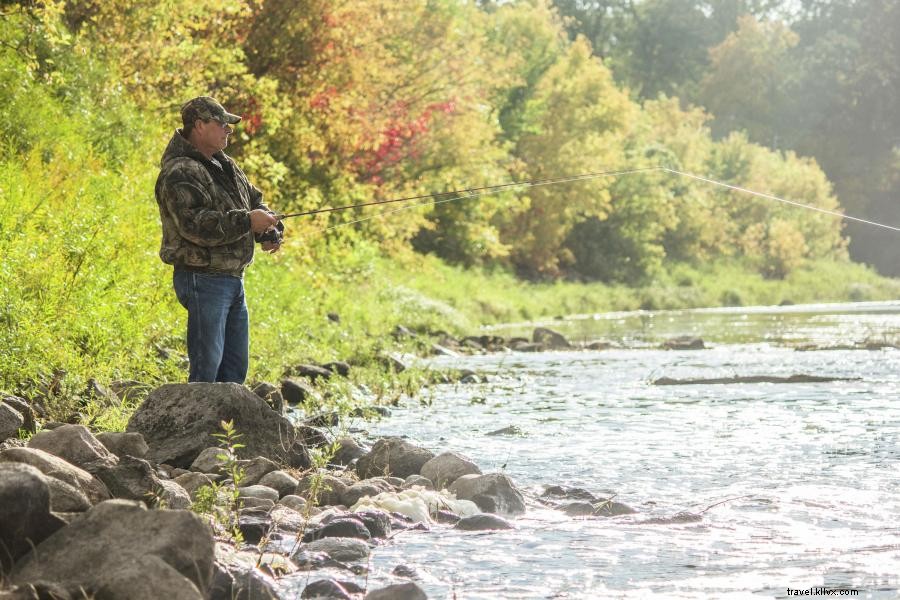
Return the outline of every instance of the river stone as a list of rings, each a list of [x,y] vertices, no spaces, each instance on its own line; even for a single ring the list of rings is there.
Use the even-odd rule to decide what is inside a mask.
[[[307,502],[303,497],[291,494],[282,497],[277,504],[282,505],[299,513],[303,513],[307,507]]]
[[[525,505],[523,496],[506,475],[499,473],[492,473],[484,475],[465,475],[459,478],[450,486],[449,491],[459,499],[471,500],[483,511],[487,512],[508,514],[513,515],[525,513]]]
[[[36,432],[35,411],[29,402],[17,396],[5,395],[4,393],[0,398],[3,404],[10,406],[22,416],[24,422],[21,428],[30,433]],[[0,435],[0,441],[5,438]]]
[[[336,440],[337,448],[330,462],[335,465],[342,466],[350,465],[353,461],[358,459],[366,454],[367,450],[361,447],[352,437],[341,437]]]
[[[306,521],[301,513],[284,505],[276,504],[269,512],[273,524],[278,530],[293,533],[304,529]]]
[[[269,511],[276,505],[272,500],[268,499],[252,497],[247,497],[240,500],[242,507],[247,510],[254,510]]]
[[[667,350],[696,350],[705,349],[705,343],[701,338],[690,336],[681,336],[669,339],[664,342],[661,347]]]
[[[157,600],[163,598],[167,600],[205,600],[205,596],[192,581],[158,556],[150,555],[136,557],[133,563],[120,566],[118,570],[102,576],[96,583],[96,590],[92,597],[96,600]]]
[[[208,475],[201,473],[190,472],[178,476],[173,481],[183,488],[189,495],[191,499],[195,499],[196,492],[199,488],[212,485],[213,479]]]
[[[411,475],[406,478],[400,487],[403,489],[410,489],[416,486],[422,487],[423,489],[430,490],[434,490],[435,488],[433,482],[429,479],[420,475]]]
[[[46,477],[45,480],[48,485],[50,496],[51,509],[55,512],[83,512],[89,509],[92,505],[88,498],[79,489],[60,480],[52,477]]]
[[[558,508],[567,515],[575,517],[580,516],[594,516],[595,506],[589,502],[583,501],[573,501],[562,504]]]
[[[417,446],[397,437],[386,437],[377,441],[370,452],[357,460],[356,470],[361,478],[365,478],[389,475],[405,478],[413,474],[419,474],[423,465],[435,456],[432,452],[424,448]]]
[[[241,498],[258,498],[272,501],[273,504],[279,500],[279,492],[272,488],[264,485],[257,484],[257,485],[242,487],[238,488],[239,496]]]
[[[64,584],[68,587],[82,586],[88,595],[97,592],[97,582],[129,569],[143,558],[153,556],[160,559],[190,581],[202,595],[206,593],[211,582],[214,545],[211,530],[201,517],[189,511],[175,510],[147,510],[139,503],[122,500],[109,500],[94,506],[81,518],[76,520],[41,543],[38,552],[31,553],[16,564],[10,578],[13,583],[41,580]],[[142,580],[132,580],[135,588],[152,590],[163,583],[155,580],[149,572]]]
[[[50,454],[57,456],[95,475],[99,470],[114,467],[118,462],[118,458],[107,449],[85,426],[66,424],[50,431],[41,431],[34,435],[28,443],[28,447],[46,451]]]
[[[146,458],[149,448],[142,435],[138,433],[116,432],[103,432],[96,435],[97,439],[111,452],[120,458],[126,455],[138,458]]]
[[[540,327],[534,329],[532,336],[532,342],[534,343],[541,344],[552,349],[563,349],[572,347],[567,339],[561,334],[548,328]]]
[[[0,441],[12,438],[18,438],[18,430],[25,428],[25,419],[22,414],[7,403],[0,403]]]
[[[161,481],[148,461],[127,455],[120,459],[118,465],[108,468],[98,470],[97,476],[106,486],[114,497],[129,500],[139,500],[148,501],[162,489]]]
[[[159,498],[165,508],[172,509],[190,509],[192,503],[192,499],[186,489],[173,480],[160,480]]]
[[[258,552],[247,552],[239,551],[226,543],[217,543],[215,549],[214,578],[208,595],[209,600],[278,600],[279,598],[273,582],[270,577],[260,571],[257,567],[257,561],[262,559]]]
[[[300,596],[303,599],[317,599],[340,600],[352,600],[352,596],[342,585],[333,579],[329,578],[315,581],[306,586]]]
[[[203,449],[193,461],[190,466],[191,471],[208,474],[221,472],[224,461],[220,456],[231,457],[231,453],[226,449],[214,446]]]
[[[282,394],[279,388],[272,384],[267,382],[260,382],[252,388],[253,392],[262,399],[278,414],[283,414],[285,402]]]
[[[166,384],[154,390],[132,416],[126,431],[142,433],[150,449],[149,456],[154,462],[183,467],[190,465],[200,452],[217,440],[210,435],[221,432],[220,422],[233,421],[240,436],[241,454],[248,456],[265,456],[293,467],[306,468],[310,466],[309,457],[305,447],[297,441],[293,426],[289,420],[275,412],[261,399],[245,387],[234,383],[191,383],[187,384]]]
[[[253,485],[258,483],[263,476],[273,471],[278,470],[278,465],[273,461],[262,456],[258,456],[248,461],[242,460],[238,461],[238,466],[243,470],[244,474],[241,483],[244,485]]]
[[[601,498],[600,503],[594,505],[595,510],[593,514],[596,516],[615,516],[631,514],[635,514],[637,511],[625,504]]]
[[[482,473],[479,467],[462,455],[452,452],[445,452],[428,461],[422,466],[420,475],[430,479],[436,489],[441,489],[451,484],[462,475],[474,474],[478,475]]]
[[[506,529],[513,529],[514,527],[510,522],[503,518],[493,514],[483,513],[461,518],[455,525],[456,529],[471,531]]]
[[[391,491],[370,481],[372,480],[367,480],[353,485],[346,489],[342,495],[339,503],[349,507],[357,503],[362,497],[373,497],[385,491]]]
[[[309,399],[314,400],[320,399],[318,393],[309,381],[299,378],[289,377],[282,380],[281,385],[281,393],[285,402],[290,405],[295,405],[303,403]]]
[[[378,589],[370,591],[365,595],[364,600],[427,600],[427,596],[423,589],[414,582],[403,582],[405,583],[394,584]]]
[[[346,516],[342,515],[333,519],[316,529],[307,532],[302,538],[304,542],[309,542],[328,537],[348,537],[369,540],[371,535],[362,520],[353,516]]]
[[[13,563],[60,528],[64,526],[65,522],[50,512],[50,504],[51,496],[47,477],[37,469],[27,464],[13,463],[0,463],[0,573],[8,573]],[[36,576],[33,580],[44,579]]]
[[[295,376],[305,378],[314,382],[319,379],[326,381],[330,379],[332,375],[331,371],[323,367],[312,364],[300,364],[291,368],[289,374]]]
[[[392,530],[390,514],[386,511],[375,509],[364,509],[366,510],[355,511],[353,515],[361,520],[369,532],[372,538],[386,538],[390,536]]]
[[[300,479],[296,488],[296,494],[305,498],[314,504],[322,506],[331,506],[341,504],[343,495],[347,489],[347,484],[342,480],[336,477],[329,475],[324,474],[320,475],[308,475]]]
[[[10,448],[0,452],[0,463],[6,462],[27,464],[36,468],[49,477],[60,480],[80,490],[93,505],[104,500],[110,499],[111,495],[105,485],[86,471],[58,457],[39,449],[23,447],[24,448]]]
[[[343,377],[348,377],[350,372],[351,367],[348,362],[342,361],[333,361],[322,365],[322,368],[327,370],[333,374],[337,374]]]
[[[273,471],[267,474],[259,481],[259,485],[266,486],[276,490],[280,498],[294,493],[298,484],[298,480],[284,471]]]
[[[264,511],[253,510],[251,511],[242,511],[237,520],[237,525],[243,537],[244,542],[251,544],[258,544],[269,532],[272,528],[272,519],[268,513]]]
[[[326,554],[333,559],[342,562],[351,562],[366,559],[370,552],[370,548],[368,544],[360,539],[343,537],[328,537],[307,543],[302,546],[301,551],[313,553],[321,552]]]

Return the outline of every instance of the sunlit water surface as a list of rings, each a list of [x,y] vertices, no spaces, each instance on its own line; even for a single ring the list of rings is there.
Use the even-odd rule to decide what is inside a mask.
[[[398,563],[414,567],[431,598],[709,598],[788,597],[787,590],[821,586],[859,590],[859,597],[896,598],[900,584],[900,351],[892,349],[796,351],[790,346],[810,342],[827,345],[900,338],[900,303],[620,314],[555,321],[550,325],[577,340],[607,339],[632,349],[536,353],[509,353],[433,360],[435,365],[471,368],[488,376],[489,384],[439,386],[418,401],[394,410],[392,418],[366,425],[371,436],[402,435],[435,451],[454,450],[471,457],[485,472],[503,470],[533,498],[551,483],[581,487],[631,505],[639,514],[613,518],[570,518],[532,502],[526,515],[516,519],[514,531],[462,532],[436,525],[430,532],[405,532],[372,551],[368,588],[400,580],[390,574]],[[860,378],[838,383],[681,386],[652,386],[649,381],[662,376],[682,378],[797,373]],[[712,348],[698,351],[664,351],[653,348],[663,338],[683,334],[701,335]],[[703,514],[700,522],[664,525],[640,524],[646,518],[671,516],[683,511]],[[522,436],[489,436],[485,433],[513,424],[521,428]],[[505,335],[528,332],[533,324],[498,329]]]

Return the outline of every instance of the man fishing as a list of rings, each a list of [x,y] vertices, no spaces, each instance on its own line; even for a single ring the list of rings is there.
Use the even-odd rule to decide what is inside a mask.
[[[190,100],[180,109],[183,127],[175,132],[161,158],[161,169],[155,188],[162,226],[161,260],[174,267],[173,284],[178,301],[188,310],[187,344],[190,367],[189,382],[244,382],[248,371],[249,355],[249,319],[243,284],[243,271],[252,262],[255,243],[259,242],[263,250],[272,253],[279,251],[285,227],[262,202],[262,192],[251,184],[236,163],[224,153],[230,133],[242,117],[228,112],[213,98],[202,96]]]

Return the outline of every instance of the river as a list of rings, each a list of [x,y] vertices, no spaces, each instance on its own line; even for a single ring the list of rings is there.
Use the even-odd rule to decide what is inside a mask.
[[[452,450],[468,456],[485,471],[504,471],[532,498],[552,484],[581,487],[600,495],[608,494],[639,511],[634,515],[610,518],[572,518],[534,503],[512,531],[464,532],[436,527],[432,532],[405,532],[372,552],[369,586],[398,580],[389,574],[398,563],[415,567],[430,598],[702,598],[789,597],[788,589],[829,588],[859,591],[859,598],[897,598],[900,582],[900,351],[892,348],[797,351],[796,346],[809,343],[832,346],[900,340],[900,303],[855,304],[625,313],[577,316],[545,323],[575,340],[608,340],[617,346],[610,350],[496,354],[434,359],[433,366],[469,368],[487,376],[488,384],[439,386],[379,422],[363,424],[372,436],[403,435],[435,451]],[[860,379],[830,383],[655,386],[650,381],[662,376],[680,378],[796,374],[816,374]],[[702,336],[709,348],[691,351],[660,351],[659,342],[675,335]],[[650,517],[670,517],[684,511],[703,515],[699,522],[662,525],[641,523]],[[534,323],[490,328],[494,334],[529,334]],[[489,437],[486,433],[513,424],[521,435]]]

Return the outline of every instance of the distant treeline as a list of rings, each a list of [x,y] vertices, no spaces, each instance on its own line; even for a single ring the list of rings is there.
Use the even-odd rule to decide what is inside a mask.
[[[878,113],[860,107],[840,113],[834,107],[851,100],[835,85],[854,87],[865,74],[853,70],[851,81],[823,69],[843,47],[884,42],[896,36],[866,37],[859,16],[836,41],[816,25],[840,21],[831,6],[802,2],[803,13],[793,21],[801,36],[768,17],[768,7],[736,4],[724,15],[717,3],[662,0],[639,2],[559,2],[559,11],[547,0],[483,3],[452,0],[48,0],[3,3],[0,33],[0,131],[5,161],[18,161],[40,173],[39,162],[78,157],[106,174],[138,151],[154,156],[178,124],[180,102],[199,94],[210,94],[245,117],[230,151],[265,192],[270,205],[286,211],[610,169],[658,165],[709,176],[828,209],[840,209],[830,183],[814,160],[765,147],[796,148],[836,167],[834,178],[846,187],[861,174],[839,170],[847,157],[870,173],[884,174],[880,142],[863,143]],[[387,252],[410,247],[457,264],[498,266],[532,279],[572,278],[631,283],[644,281],[668,260],[695,263],[739,255],[766,277],[780,278],[810,259],[847,257],[841,221],[653,171],[445,203],[368,220],[335,234],[377,240]],[[323,225],[358,219],[360,212],[292,223],[295,233],[322,237]],[[145,188],[105,209],[120,215],[130,204],[154,202]],[[703,101],[718,117],[688,106],[685,101]],[[852,119],[866,111],[870,128],[857,128]],[[78,201],[67,204],[90,210],[89,192]],[[859,207],[861,189],[858,185],[846,197]],[[842,116],[823,125],[821,114]],[[145,176],[151,177],[156,167],[148,160]],[[862,161],[876,153],[882,163]],[[795,74],[782,81],[785,65]]]
[[[710,125],[717,139],[737,130],[745,131],[751,141],[770,147],[814,157],[826,172],[848,213],[900,226],[900,24],[900,3],[890,0],[555,0],[572,39],[583,34],[619,80],[644,99],[655,99],[661,94],[680,97],[681,102],[705,107],[714,117]],[[884,273],[900,276],[900,244],[895,233],[849,224],[851,257],[876,265]]]

